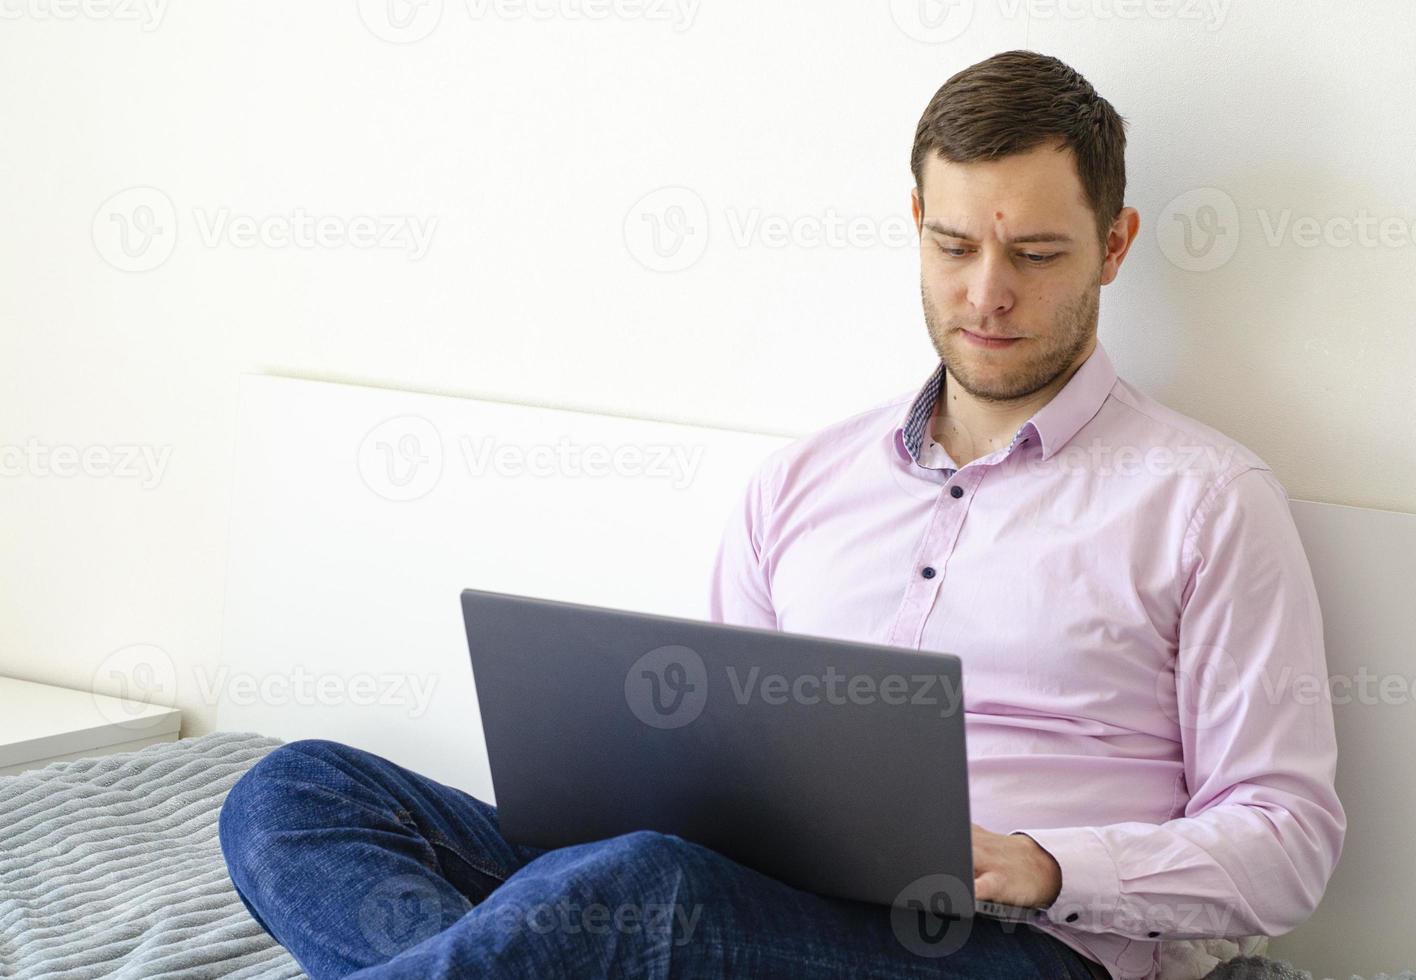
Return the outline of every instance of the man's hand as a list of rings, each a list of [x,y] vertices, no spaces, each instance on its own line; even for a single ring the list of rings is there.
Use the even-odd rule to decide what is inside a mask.
[[[971,825],[976,899],[1024,907],[1048,907],[1058,897],[1062,882],[1061,869],[1052,855],[1025,834],[1003,835],[991,832],[977,825]]]

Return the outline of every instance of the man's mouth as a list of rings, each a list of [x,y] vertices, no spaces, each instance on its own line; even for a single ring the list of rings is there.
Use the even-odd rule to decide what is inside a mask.
[[[976,334],[961,328],[961,332],[965,335],[966,340],[973,345],[986,349],[1001,349],[1011,347],[1023,337],[1001,337]]]

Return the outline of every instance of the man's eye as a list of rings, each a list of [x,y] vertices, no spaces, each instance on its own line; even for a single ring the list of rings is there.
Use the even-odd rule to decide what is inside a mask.
[[[1057,257],[1058,253],[1045,254],[1041,253],[1022,253],[1022,257],[1030,264],[1039,266],[1044,265]],[[960,258],[972,251],[967,248],[946,246],[940,245],[938,249],[949,257]]]

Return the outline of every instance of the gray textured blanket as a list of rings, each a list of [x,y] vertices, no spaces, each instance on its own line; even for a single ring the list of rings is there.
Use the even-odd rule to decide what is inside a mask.
[[[0,779],[0,978],[115,978],[119,980],[160,977],[290,980],[306,977],[296,962],[253,921],[231,886],[217,840],[216,818],[225,795],[241,774],[281,741],[248,733],[215,733],[122,754],[63,763]],[[1310,980],[1311,975],[1280,961],[1248,957],[1217,966],[1206,980]],[[1416,974],[1404,972],[1396,980],[1416,980]]]
[[[1204,980],[1314,980],[1313,974],[1308,971],[1296,969],[1286,962],[1254,957],[1240,957],[1216,967]],[[1411,971],[1403,971],[1393,977],[1383,972],[1370,980],[1416,980],[1416,974]],[[1354,974],[1349,980],[1364,980]]]
[[[218,844],[216,821],[225,794],[244,771],[281,742],[253,734],[217,733],[116,755],[60,763],[0,779],[0,977],[11,978],[239,978],[243,980],[280,980],[305,977],[297,963],[252,920],[230,883]]]

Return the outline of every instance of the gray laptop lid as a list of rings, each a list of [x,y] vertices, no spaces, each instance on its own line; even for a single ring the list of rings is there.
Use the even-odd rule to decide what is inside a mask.
[[[935,911],[966,917],[973,913],[971,843],[960,663],[954,655],[834,640],[481,591],[462,592],[464,617],[501,827],[508,840],[543,847],[565,846],[643,829],[677,834],[796,887],[833,896],[919,909],[922,887]],[[954,882],[947,910],[941,906],[939,876]]]

